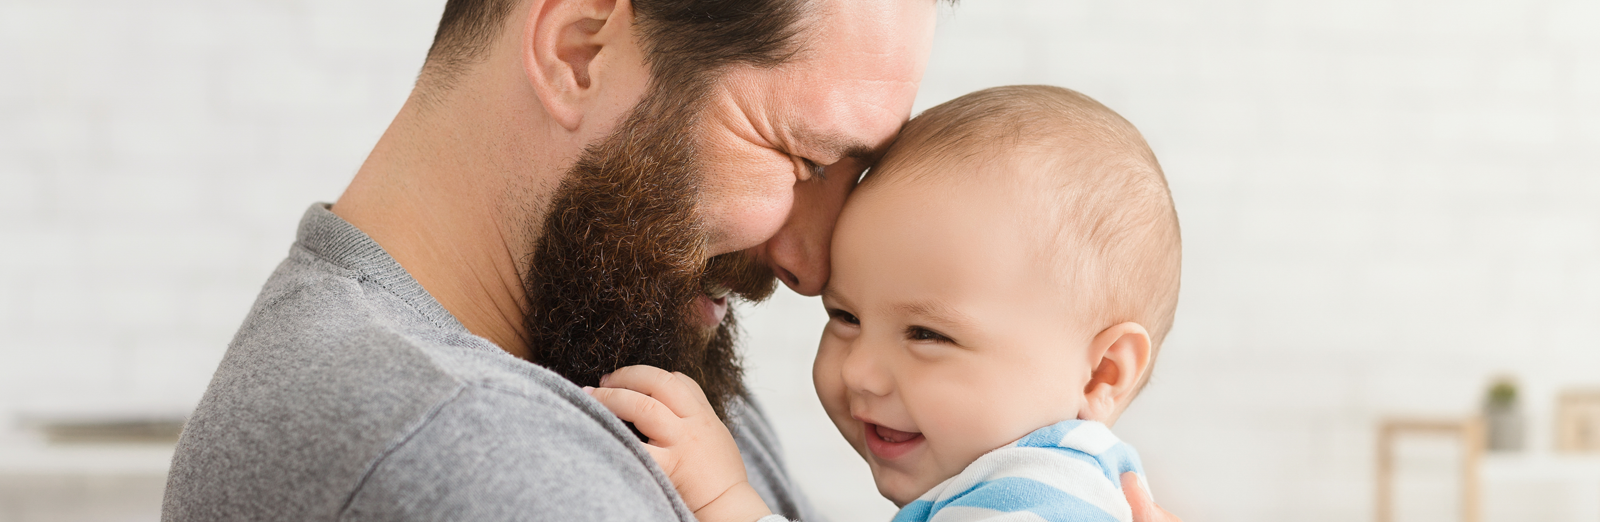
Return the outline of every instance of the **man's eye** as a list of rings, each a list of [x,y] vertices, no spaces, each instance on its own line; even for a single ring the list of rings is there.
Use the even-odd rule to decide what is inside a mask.
[[[911,326],[907,328],[907,336],[910,340],[919,341],[928,341],[944,343],[953,343],[953,340],[946,336],[935,331],[919,326]]]
[[[825,171],[826,167],[815,162],[809,159],[801,158],[802,161],[810,176],[819,179],[826,180]]]
[[[852,325],[859,325],[859,319],[854,315],[842,310],[836,309],[829,309],[828,311],[830,318]]]

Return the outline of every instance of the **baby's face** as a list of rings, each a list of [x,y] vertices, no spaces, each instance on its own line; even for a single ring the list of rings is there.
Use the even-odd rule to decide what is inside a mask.
[[[830,315],[814,367],[814,382],[824,407],[841,432],[870,465],[880,492],[901,506],[964,468],[978,457],[1042,427],[1077,417],[1092,367],[1087,357],[1092,336],[1073,315],[1067,290],[1051,279],[1035,254],[1040,235],[1027,227],[1038,219],[1023,202],[1025,189],[980,183],[951,184],[944,182],[871,186],[851,197],[837,225],[832,252],[832,276],[822,299]]]

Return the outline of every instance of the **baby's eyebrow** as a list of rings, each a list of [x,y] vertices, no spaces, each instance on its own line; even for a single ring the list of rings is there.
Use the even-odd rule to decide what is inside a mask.
[[[828,285],[823,290],[821,294],[825,307],[830,311],[837,307],[847,310],[855,310],[850,300],[836,291],[833,285]],[[829,302],[833,303],[830,306]]]
[[[905,314],[926,317],[935,321],[959,327],[967,327],[977,323],[970,316],[942,302],[930,300],[924,300],[898,304],[894,306],[895,311]]]

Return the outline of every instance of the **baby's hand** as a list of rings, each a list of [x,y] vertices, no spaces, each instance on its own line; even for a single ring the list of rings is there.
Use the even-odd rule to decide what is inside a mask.
[[[699,385],[684,374],[643,365],[626,367],[602,378],[600,388],[586,388],[587,392],[623,420],[630,422],[649,439],[644,446],[670,479],[687,505],[701,522],[753,522],[772,513],[750,484],[736,444],[730,432],[717,416]]]

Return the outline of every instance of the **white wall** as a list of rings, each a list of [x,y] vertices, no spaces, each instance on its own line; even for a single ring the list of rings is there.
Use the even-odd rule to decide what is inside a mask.
[[[191,408],[266,275],[285,256],[300,214],[313,201],[335,199],[405,98],[428,44],[442,3],[435,1],[355,1],[7,0],[0,9],[0,187],[0,327],[0,410],[98,409],[108,403],[158,412]]]
[[[1185,228],[1186,260],[1183,304],[1151,385],[1117,429],[1142,450],[1158,500],[1191,521],[1363,520],[1370,518],[1375,422],[1390,414],[1463,415],[1473,410],[1488,378],[1507,372],[1523,382],[1536,454],[1548,451],[1553,396],[1564,387],[1600,384],[1600,29],[1600,4],[1590,0],[1093,2],[1074,0],[968,0],[943,18],[918,109],[992,84],[1051,83],[1081,90],[1123,113],[1146,133],[1167,171]],[[260,284],[288,247],[297,218],[309,202],[336,198],[407,93],[436,23],[440,0],[7,0],[0,10],[0,246],[0,445],[28,440],[6,424],[17,414],[85,411],[182,412],[192,406]],[[775,412],[797,474],[838,520],[885,520],[893,507],[875,497],[864,467],[839,440],[810,393],[808,362],[824,317],[815,301],[786,294],[749,314],[753,386]],[[1504,462],[1489,466],[1491,519],[1524,520],[1535,502],[1540,520],[1600,520],[1600,485],[1566,482]]]

